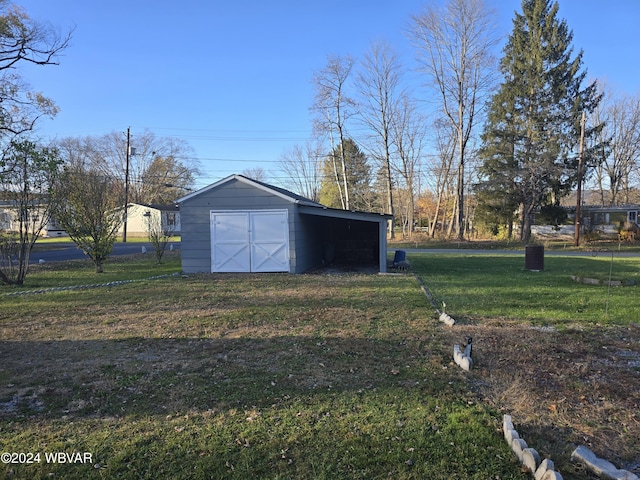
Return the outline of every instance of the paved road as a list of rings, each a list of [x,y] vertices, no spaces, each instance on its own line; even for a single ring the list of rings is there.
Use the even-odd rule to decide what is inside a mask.
[[[39,247],[47,250],[41,251],[37,245],[31,255],[30,263],[38,263],[41,258],[46,262],[62,261],[87,258],[72,242],[60,242],[56,243],[43,244]],[[489,255],[525,255],[524,250],[495,250],[473,249],[404,249],[408,254],[415,253],[448,254]],[[544,252],[547,255],[582,256],[610,256],[612,252],[617,257],[640,257],[640,252],[597,251],[575,251],[549,250]],[[150,243],[131,242],[123,243],[119,242],[114,245],[112,255],[122,255],[136,253],[141,253],[143,245],[152,254],[153,248]],[[180,242],[172,242],[175,249],[180,249]],[[397,249],[391,248],[388,252],[392,253]]]
[[[30,258],[30,263],[37,263],[41,260],[49,262],[83,259],[88,257],[72,242],[57,242],[52,243],[37,245],[32,252]],[[123,243],[119,242],[114,244],[112,255],[123,255],[137,253],[141,253],[143,245],[151,254],[154,250],[150,243],[131,242]],[[180,242],[173,242],[174,248],[180,249]]]

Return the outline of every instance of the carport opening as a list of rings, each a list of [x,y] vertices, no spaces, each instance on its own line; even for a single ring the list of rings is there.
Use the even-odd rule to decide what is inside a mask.
[[[378,269],[379,237],[378,223],[326,217],[319,217],[320,238],[322,239],[322,262],[323,266],[369,267]]]

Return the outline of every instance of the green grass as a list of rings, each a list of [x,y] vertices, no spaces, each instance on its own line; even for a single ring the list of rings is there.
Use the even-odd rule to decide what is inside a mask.
[[[314,478],[427,478],[442,479],[451,477],[484,479],[494,472],[502,478],[520,478],[502,445],[496,441],[495,421],[483,408],[431,399],[423,400],[422,395],[387,391],[370,393],[344,392],[307,395],[290,400],[285,398],[263,408],[245,407],[221,411],[209,410],[178,412],[161,416],[131,416],[103,420],[45,421],[36,429],[13,423],[3,430],[3,437],[13,437],[11,449],[92,452],[94,465],[56,465],[44,464],[17,466],[14,470],[20,478],[45,478],[52,473],[64,478]]]
[[[553,323],[561,324],[574,322],[627,324],[635,322],[640,318],[640,303],[635,300],[638,286],[613,287],[608,289],[606,285],[589,285],[577,283],[571,279],[571,275],[607,279],[611,270],[613,278],[640,281],[640,257],[614,257],[612,265],[611,254],[602,253],[591,256],[568,256],[546,255],[543,272],[524,270],[524,255],[450,255],[430,254],[410,255],[409,259],[416,271],[426,283],[439,304],[446,302],[446,311],[458,320],[476,320],[485,317],[516,319],[548,324]]]
[[[0,464],[0,475],[10,478],[172,478],[352,479],[356,478],[441,479],[527,479],[500,434],[501,413],[481,401],[470,375],[452,365],[450,343],[453,334],[439,322],[413,275],[399,276],[356,275],[218,274],[167,277],[111,287],[0,298],[0,452],[90,452],[92,465],[39,463],[28,465]],[[607,287],[577,284],[568,275],[584,272],[609,272],[610,257],[546,257],[544,272],[525,272],[523,256],[408,255],[413,268],[456,320],[475,322],[490,317],[556,325],[637,322],[640,307],[633,300],[637,286],[611,289],[608,317],[604,315]],[[103,274],[95,274],[90,263],[82,261],[40,265],[27,277],[30,288],[137,279],[179,271],[179,259],[175,251],[158,267],[150,255],[113,259]],[[639,259],[615,258],[614,274],[637,279]]]
[[[93,465],[40,463],[28,465],[0,465],[0,474],[9,478],[244,478],[302,479],[411,478],[519,479],[524,477],[499,433],[500,414],[481,404],[469,389],[465,375],[450,366],[450,353],[426,298],[412,276],[341,275],[337,276],[272,274],[179,276],[84,291],[75,290],[17,297],[0,297],[0,450],[14,452],[91,452]],[[62,268],[32,273],[33,286],[94,280],[90,265],[71,261]],[[157,271],[150,258],[110,264],[106,271],[123,279],[144,278]],[[160,269],[175,269],[170,263]]]
[[[166,251],[161,264],[156,263],[154,254],[123,256],[125,257],[114,256],[110,257],[105,264],[103,273],[96,273],[93,263],[89,260],[81,260],[65,262],[54,262],[41,265],[32,265],[23,285],[17,285],[11,286],[0,284],[0,294],[13,292],[47,288],[106,283],[121,280],[137,280],[151,277],[179,272],[181,267],[179,253]]]

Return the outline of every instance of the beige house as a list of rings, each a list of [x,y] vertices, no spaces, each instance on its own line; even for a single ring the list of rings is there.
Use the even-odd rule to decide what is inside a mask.
[[[155,225],[160,225],[163,231],[168,231],[176,235],[180,235],[181,226],[180,221],[180,213],[177,205],[160,205],[154,204],[148,205],[144,204],[128,203],[127,222],[127,236],[140,237],[146,237],[148,234],[148,228],[150,220]],[[122,235],[124,232],[124,225],[122,225],[118,233]]]

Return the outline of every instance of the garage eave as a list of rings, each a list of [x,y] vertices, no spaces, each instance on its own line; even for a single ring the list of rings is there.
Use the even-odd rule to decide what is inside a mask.
[[[393,219],[392,215],[386,214],[380,214],[376,213],[344,210],[325,207],[309,206],[301,204],[299,206],[299,213],[304,214],[338,218],[350,220],[354,220],[374,222],[381,222]]]

